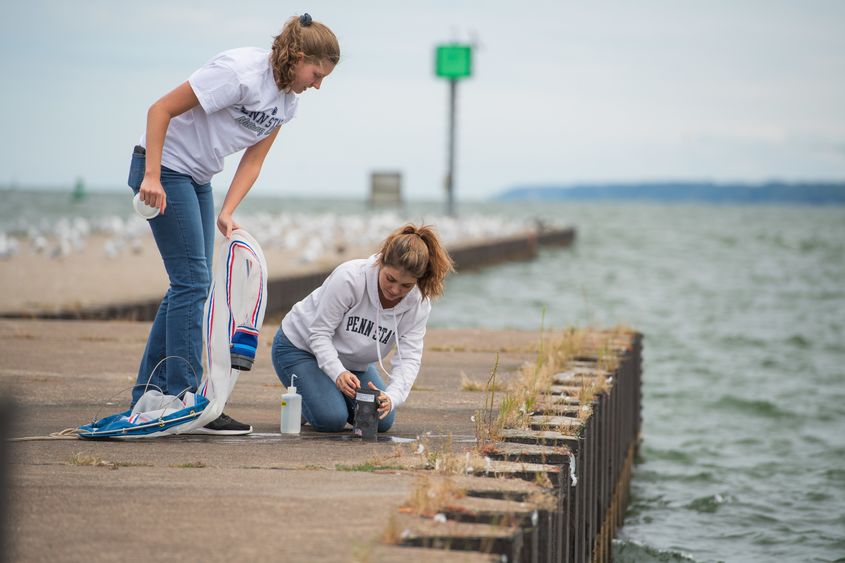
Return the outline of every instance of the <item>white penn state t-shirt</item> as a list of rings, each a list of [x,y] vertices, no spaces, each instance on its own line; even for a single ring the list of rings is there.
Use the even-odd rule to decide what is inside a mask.
[[[255,144],[263,139],[278,127],[294,118],[298,101],[296,94],[280,91],[274,79],[269,57],[271,52],[260,48],[248,47],[226,51],[214,57],[190,76],[189,83],[199,101],[200,105],[172,119],[168,128],[162,152],[162,165],[175,171],[190,175],[196,183],[203,184],[210,182],[212,176],[222,170],[225,157]],[[139,143],[146,147],[146,134]]]

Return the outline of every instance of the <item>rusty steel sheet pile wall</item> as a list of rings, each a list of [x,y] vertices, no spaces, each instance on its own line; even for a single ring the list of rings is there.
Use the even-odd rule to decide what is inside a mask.
[[[447,487],[454,490],[437,505],[405,509],[392,523],[391,543],[444,550],[442,561],[458,560],[467,550],[497,556],[499,561],[544,562],[602,562],[611,561],[611,543],[626,510],[632,467],[640,439],[641,417],[642,335],[631,331],[605,331],[601,347],[587,345],[555,369],[546,387],[531,400],[522,403],[533,407],[479,438],[473,463],[467,453],[467,475],[437,478],[448,480],[448,485],[427,483],[421,495],[434,499]]]

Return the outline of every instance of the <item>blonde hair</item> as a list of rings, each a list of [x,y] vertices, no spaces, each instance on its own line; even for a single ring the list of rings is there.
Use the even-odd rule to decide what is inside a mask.
[[[423,297],[437,298],[444,293],[444,280],[449,273],[454,271],[454,264],[446,249],[441,243],[433,227],[428,225],[418,226],[409,223],[394,232],[383,241],[378,260],[380,264],[402,269],[417,279],[417,285]]]
[[[319,22],[313,20],[306,14],[302,16],[295,16],[288,19],[279,35],[275,36],[271,51],[270,59],[276,83],[281,91],[292,84],[295,74],[295,66],[302,54],[306,62],[319,64],[325,60],[335,65],[340,61],[340,51],[337,39],[333,32],[326,26]]]

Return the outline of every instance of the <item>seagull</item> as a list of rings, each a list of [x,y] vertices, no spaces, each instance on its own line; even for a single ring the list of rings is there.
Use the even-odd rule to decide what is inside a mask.
[[[0,259],[5,260],[10,259],[18,253],[18,241],[11,237],[7,237],[6,233],[0,233]]]

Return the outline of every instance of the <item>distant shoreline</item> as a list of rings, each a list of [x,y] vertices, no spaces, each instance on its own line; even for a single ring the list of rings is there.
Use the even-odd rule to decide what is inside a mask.
[[[650,183],[589,184],[566,186],[549,185],[543,186],[520,186],[509,189],[496,197],[496,201],[551,201],[570,200],[589,201],[612,200],[671,202],[748,203],[796,203],[814,205],[836,204],[845,206],[845,182],[806,182],[796,183],[774,182],[756,184],[693,182],[654,182]]]

